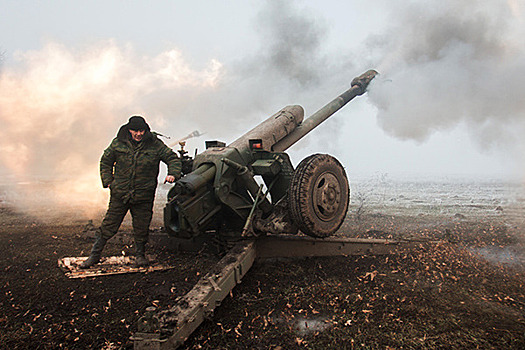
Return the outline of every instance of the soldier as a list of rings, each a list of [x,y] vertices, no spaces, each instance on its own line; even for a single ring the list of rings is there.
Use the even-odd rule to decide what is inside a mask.
[[[110,200],[108,210],[96,235],[96,239],[88,259],[81,264],[81,268],[89,268],[100,261],[102,251],[107,241],[116,234],[128,210],[131,212],[136,252],[134,265],[138,267],[148,265],[148,261],[145,256],[145,250],[148,237],[157,182],[160,160],[168,165],[168,173],[164,181],[172,183],[181,176],[181,162],[175,152],[167,146],[153,133],[143,117],[139,116],[132,116],[127,124],[121,126],[116,136],[102,155],[100,162],[100,171],[103,187],[110,189]]]

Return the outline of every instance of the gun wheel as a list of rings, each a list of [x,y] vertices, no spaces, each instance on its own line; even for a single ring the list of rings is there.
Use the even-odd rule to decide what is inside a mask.
[[[291,182],[289,193],[289,206],[291,218],[301,231],[309,236],[322,238],[330,236],[337,231],[345,219],[349,203],[349,184],[343,167],[337,159],[327,154],[314,154],[301,161],[296,169]]]

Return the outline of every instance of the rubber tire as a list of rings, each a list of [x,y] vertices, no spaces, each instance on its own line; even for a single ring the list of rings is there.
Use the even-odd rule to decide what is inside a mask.
[[[331,236],[340,228],[347,214],[350,198],[349,183],[344,168],[337,159],[327,154],[314,154],[302,160],[297,167],[292,178],[289,191],[289,209],[292,220],[304,234],[318,238],[325,238]]]

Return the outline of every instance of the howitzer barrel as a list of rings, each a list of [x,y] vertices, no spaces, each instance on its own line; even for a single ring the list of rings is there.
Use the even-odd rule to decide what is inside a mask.
[[[249,131],[229,145],[229,146],[237,149],[241,151],[245,149],[249,150],[249,140],[253,140],[257,139],[261,141],[260,148],[270,152],[274,144],[288,135],[299,125],[302,123],[304,116],[304,110],[299,104],[285,107]]]
[[[351,88],[346,91],[323,107],[301,123],[301,124],[285,137],[273,145],[272,151],[279,152],[283,152],[298,141],[316,127],[340,109],[355,97],[364,94],[370,82],[378,73],[374,70],[370,70],[353,79],[351,83]]]

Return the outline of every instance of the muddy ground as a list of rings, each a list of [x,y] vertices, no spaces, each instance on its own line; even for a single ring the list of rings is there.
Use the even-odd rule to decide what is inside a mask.
[[[476,181],[398,182],[379,179],[353,184],[352,206],[348,218],[337,235],[355,237],[428,239],[441,241],[397,255],[258,261],[236,289],[183,346],[188,349],[525,349],[525,192],[520,184]],[[69,280],[57,266],[57,258],[86,255],[92,244],[93,226],[99,223],[101,213],[89,218],[78,214],[75,208],[47,208],[45,212],[23,212],[10,197],[10,188],[3,187],[0,194],[0,349],[132,349],[129,338],[136,329],[136,322],[147,306],[156,305],[162,309],[173,305],[175,298],[189,291],[197,280],[212,267],[219,257],[206,253],[173,252],[160,244],[151,248],[157,259],[172,264],[174,269],[161,272]],[[133,251],[129,243],[129,222],[107,248],[106,254],[128,254]],[[158,214],[152,227],[158,235],[160,222]]]

